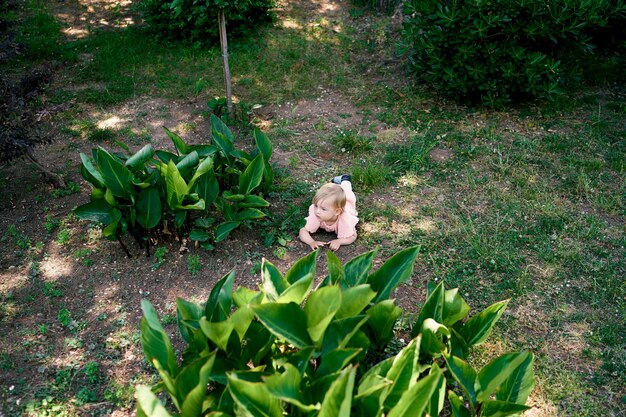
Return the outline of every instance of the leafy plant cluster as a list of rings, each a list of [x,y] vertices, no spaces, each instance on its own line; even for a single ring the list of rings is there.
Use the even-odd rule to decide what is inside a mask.
[[[253,134],[256,142],[256,147],[251,154],[235,148],[233,135],[229,128],[214,114],[211,118],[211,144],[189,145],[178,135],[165,128],[167,134],[175,146],[177,153],[161,150],[154,151],[150,143],[134,154],[113,154],[100,147],[92,151],[93,160],[81,153],[81,174],[92,186],[91,201],[74,210],[79,218],[101,223],[104,237],[119,240],[121,236],[128,232],[136,238],[140,244],[144,241],[148,244],[150,238],[176,233],[180,237],[189,233],[189,237],[208,249],[212,248],[213,243],[224,240],[230,232],[244,223],[264,218],[266,214],[260,210],[270,205],[259,193],[269,189],[273,180],[273,170],[269,163],[272,153],[272,144],[261,131],[255,130]]]
[[[534,384],[532,353],[507,353],[495,359],[477,371],[465,360],[471,347],[485,341],[509,300],[496,303],[468,319],[470,308],[456,290],[445,290],[443,282],[432,288],[411,332],[412,340],[395,355],[379,361],[386,347],[394,338],[394,325],[403,312],[390,297],[396,287],[410,278],[419,248],[413,247],[399,252],[386,261],[377,271],[371,272],[376,251],[361,254],[343,265],[333,252],[328,252],[328,276],[313,290],[317,251],[297,261],[285,275],[267,260],[263,261],[259,291],[241,287],[233,291],[234,272],[218,280],[204,306],[177,299],[178,328],[186,345],[180,365],[170,341],[150,301],[142,301],[141,339],[145,354],[160,374],[161,380],[155,387],[137,386],[137,416],[171,416],[169,412],[154,393],[166,391],[178,415],[185,416],[406,416],[439,415],[446,406],[456,416],[504,416],[518,414],[529,407],[524,405]]]
[[[272,17],[270,11],[275,5],[274,0],[237,0],[233,1],[215,0],[143,0],[135,6],[151,29],[166,38],[175,38],[193,42],[214,42],[219,39],[219,30],[217,22],[218,9],[227,9],[228,30],[231,35],[243,34],[252,30],[261,24],[270,21]]]
[[[626,4],[620,0],[557,0],[553,1],[533,0],[407,0],[404,4],[403,48],[409,57],[411,67],[419,79],[446,94],[472,100],[479,100],[488,105],[500,105],[509,101],[537,97],[552,99],[562,92],[564,87],[580,76],[582,62],[591,55],[596,45],[591,34],[610,25],[623,26],[626,19]]]

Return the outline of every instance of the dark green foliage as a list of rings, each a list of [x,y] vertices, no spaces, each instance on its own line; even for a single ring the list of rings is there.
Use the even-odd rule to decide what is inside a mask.
[[[228,2],[221,0],[143,0],[135,6],[141,13],[147,24],[160,35],[167,38],[175,38],[193,42],[204,42],[217,43],[219,39],[217,16],[218,8],[225,8],[229,35],[241,34],[252,30],[260,24],[271,20],[271,15],[269,11],[274,5],[274,0],[236,0],[232,2]]]
[[[178,135],[165,129],[175,148],[176,153],[160,150],[155,151],[149,144],[134,154],[112,154],[101,147],[93,150],[93,159],[81,153],[81,173],[93,188],[90,202],[79,207],[74,211],[79,218],[102,224],[104,238],[117,239],[128,231],[141,243],[146,238],[170,234],[173,229],[178,236],[189,234],[191,239],[197,241],[207,249],[213,248],[213,243],[224,240],[231,231],[243,224],[262,219],[266,214],[260,210],[270,205],[259,194],[268,190],[273,180],[273,173],[269,160],[272,154],[272,145],[262,132],[255,130],[256,147],[251,154],[234,148],[234,135],[221,120],[213,115],[211,119],[212,129],[211,144],[189,145]]]
[[[477,371],[465,359],[469,348],[484,342],[508,305],[508,300],[496,303],[468,319],[470,309],[456,289],[446,290],[442,283],[432,288],[413,328],[412,340],[392,356],[383,353],[394,337],[393,328],[402,311],[390,297],[398,286],[411,277],[419,247],[412,247],[396,253],[375,271],[371,272],[376,252],[372,251],[358,256],[343,265],[333,252],[327,252],[328,276],[314,289],[317,251],[297,260],[285,276],[268,260],[263,260],[259,291],[241,287],[233,291],[234,271],[218,281],[204,305],[177,299],[178,330],[187,345],[181,364],[151,302],[142,301],[141,339],[145,355],[159,373],[161,381],[151,390],[144,386],[137,386],[137,417],[171,417],[154,393],[165,390],[180,416],[327,416],[438,416],[443,411],[447,388],[448,408],[444,415],[475,417],[515,415],[529,408],[524,405],[534,386],[533,355],[527,352],[503,354]]]
[[[452,0],[411,0],[404,3],[405,22],[403,32],[404,49],[409,56],[411,67],[419,79],[445,94],[491,105],[499,105],[510,101],[537,97],[552,99],[562,92],[565,86],[577,80],[581,74],[582,62],[593,53],[596,43],[591,35],[600,34],[599,30],[625,21],[626,6],[622,1],[608,0],[478,0],[474,1]],[[602,32],[603,36],[612,36]]]

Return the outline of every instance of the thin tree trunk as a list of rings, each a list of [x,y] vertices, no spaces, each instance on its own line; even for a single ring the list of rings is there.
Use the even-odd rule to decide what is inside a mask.
[[[226,26],[225,15],[224,10],[220,9],[218,12],[218,17],[220,40],[221,47],[223,59],[224,71],[226,88],[227,108],[229,116],[231,116],[233,110],[230,73],[228,59],[228,51],[226,30]]]

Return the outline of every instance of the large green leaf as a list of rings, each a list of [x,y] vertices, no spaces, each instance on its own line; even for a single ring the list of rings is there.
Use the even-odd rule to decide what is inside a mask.
[[[264,258],[261,264],[261,279],[263,291],[268,300],[272,301],[276,301],[280,295],[289,287],[289,283],[285,279],[278,269],[271,262]]]
[[[322,346],[322,354],[325,355],[332,351],[345,348],[354,336],[358,333],[360,328],[367,322],[369,316],[362,315],[358,316],[354,316],[343,319],[336,319],[331,322],[325,333]]]
[[[290,285],[279,297],[276,301],[282,303],[286,303],[293,302],[297,304],[301,304],[304,299],[305,299],[312,288],[313,284],[314,276],[310,275],[303,278]]]
[[[323,355],[321,359],[321,363],[317,369],[315,374],[315,378],[319,378],[330,374],[338,372],[344,368],[355,357],[363,350],[359,348],[350,348],[348,349],[337,349]]]
[[[414,337],[422,331],[422,325],[425,320],[429,318],[441,323],[443,322],[444,298],[444,283],[440,282],[436,287],[434,291],[430,293],[424,305],[421,309],[417,319],[412,329],[411,336]]]
[[[238,309],[231,315],[230,319],[232,322],[234,329],[237,333],[240,341],[243,339],[249,328],[255,316],[254,312],[249,306],[243,306]]]
[[[249,220],[257,220],[266,217],[266,214],[259,210],[254,208],[248,208],[235,213],[235,220],[241,222]]]
[[[165,175],[167,194],[167,201],[170,209],[175,210],[181,207],[185,196],[186,196],[188,187],[173,161],[169,161]]]
[[[118,236],[123,234],[122,230],[121,221],[115,221],[113,222],[102,229],[102,235],[107,239],[111,240],[115,240]]]
[[[518,367],[529,360],[531,353],[526,352],[520,353],[511,353],[505,354],[495,359],[481,369],[478,373],[475,386],[476,394],[476,398],[478,402],[483,402],[489,399],[493,393],[513,375]]]
[[[509,378],[507,378],[496,393],[496,400],[520,404],[525,404],[531,391],[534,387],[534,355],[531,353],[526,353],[524,361],[512,372]]]
[[[280,271],[269,261],[263,257],[261,268],[261,273],[262,287],[267,298],[271,301],[276,301],[280,295],[289,287],[289,283],[284,278]]]
[[[319,409],[320,405],[309,405],[305,403],[300,387],[302,379],[300,372],[295,366],[289,363],[283,364],[284,372],[282,373],[276,373],[264,379],[266,386],[270,394],[279,399],[294,405],[303,411],[308,412]]]
[[[230,319],[218,322],[211,322],[207,321],[206,317],[202,317],[199,321],[200,327],[204,333],[217,347],[226,352],[228,351],[228,342],[235,327]]]
[[[466,343],[464,339],[458,332],[454,327],[451,328],[450,347],[450,351],[453,355],[458,357],[462,359],[466,358],[469,352],[469,348]]]
[[[222,195],[223,198],[228,201],[233,202],[239,202],[244,200],[245,199],[245,195],[244,194],[234,193],[230,191],[226,190]]]
[[[181,176],[185,177],[190,171],[198,166],[199,162],[199,157],[197,152],[193,151],[187,155],[176,164],[176,166]]]
[[[209,145],[203,144],[201,145],[190,145],[189,148],[190,151],[196,151],[201,158],[208,157],[213,155],[218,152],[220,152],[218,148],[212,145]]]
[[[246,168],[242,174],[239,179],[239,194],[249,194],[256,188],[260,185],[262,178],[264,166],[264,162],[263,155],[259,154]]]
[[[148,188],[141,191],[136,201],[137,221],[143,228],[149,229],[154,227],[159,224],[162,214],[162,209],[158,188]]]
[[[272,155],[273,148],[272,144],[264,133],[258,129],[253,130],[253,135],[255,139],[257,147],[258,147],[265,161],[269,161]]]
[[[475,370],[463,360],[451,355],[445,355],[445,358],[447,365],[449,371],[453,377],[460,385],[466,397],[474,408],[476,405],[476,400],[475,385],[477,376]]]
[[[306,322],[307,330],[311,339],[315,345],[321,346],[321,342],[326,329],[341,306],[341,292],[338,286],[329,286],[317,290],[311,293],[305,305],[304,311],[306,316]]]
[[[358,395],[363,396],[368,395],[369,392],[383,382],[386,386],[390,386],[393,381],[386,379],[387,374],[393,365],[396,357],[390,357],[380,362],[379,362],[367,370],[361,378],[358,387]]]
[[[259,196],[249,194],[245,195],[244,199],[237,203],[237,207],[241,208],[245,208],[252,207],[252,208],[267,207],[269,206],[269,202]]]
[[[222,241],[227,238],[231,231],[237,228],[241,223],[240,221],[227,221],[222,223],[216,228],[215,237],[215,243]]]
[[[374,298],[376,294],[371,288],[369,284],[363,284],[357,286],[345,289],[342,293],[342,302],[339,310],[337,311],[336,316],[339,319],[353,316],[361,314],[364,310]]]
[[[202,357],[183,368],[176,378],[176,385],[178,401],[180,405],[181,415],[188,416],[201,416],[203,413],[203,404],[207,398],[207,386],[210,374],[215,361],[215,352],[211,352],[208,356]]]
[[[327,257],[328,273],[327,282],[323,285],[335,285],[343,281],[345,276],[343,267],[340,260],[334,252],[335,251],[327,251]]]
[[[224,122],[218,117],[214,114],[211,114],[210,119],[211,127],[213,132],[220,132],[231,144],[234,143],[234,136],[232,132]]]
[[[84,220],[88,220],[108,225],[118,221],[121,219],[121,212],[117,209],[111,206],[104,200],[96,200],[78,207],[74,211],[77,217]]]
[[[277,397],[272,396],[264,383],[254,382],[249,382],[242,379],[237,375],[233,373],[227,374],[228,382],[228,389],[234,400],[244,413],[237,415],[259,417],[283,417],[280,401]]]
[[[444,302],[442,315],[443,319],[442,323],[448,327],[450,327],[467,316],[470,310],[470,306],[465,301],[458,292],[458,288],[446,290],[444,296]]]
[[[137,401],[137,417],[172,417],[165,408],[160,401],[148,386],[138,385],[136,388],[136,392],[135,396]]]
[[[229,316],[232,305],[232,294],[233,284],[235,276],[235,272],[231,271],[220,279],[214,286],[206,303],[205,310],[205,315],[208,321],[215,322],[223,321]]]
[[[176,386],[175,377],[170,374],[167,370],[162,367],[159,361],[153,359],[152,363],[162,380],[161,387],[165,389],[169,393],[172,400],[177,409],[180,409],[181,403],[180,405],[179,400],[176,394],[177,391]]]
[[[100,146],[97,150],[98,167],[103,179],[105,186],[117,197],[128,197],[134,192],[133,185],[133,174],[119,159],[113,156]]]
[[[141,339],[144,352],[150,361],[157,361],[164,370],[168,372],[171,376],[175,377],[179,370],[174,351],[166,332],[159,321],[157,314],[151,303],[147,300],[143,299],[141,303],[144,315],[141,321]]]
[[[445,378],[441,378],[432,395],[428,406],[427,407],[427,414],[431,416],[439,416],[443,408],[445,399],[446,389],[446,382]],[[434,362],[433,367],[438,368],[438,364]]]
[[[312,288],[315,275],[315,263],[318,251],[315,251],[297,261],[287,272],[284,277],[284,279],[289,285],[280,295],[277,301],[284,303],[293,302],[300,304],[306,297],[309,292]]]
[[[179,330],[183,338],[187,343],[191,343],[193,339],[189,329],[199,329],[199,321],[203,313],[202,307],[197,304],[185,300],[181,298],[177,298],[176,302],[177,308],[177,318]]]
[[[382,265],[379,269],[369,276],[367,281],[371,286],[373,290],[378,293],[374,301],[379,301],[388,299],[395,288],[400,284],[408,280],[412,273],[414,264],[420,248],[417,246],[406,249],[395,254]],[[346,264],[346,277],[348,277],[347,268]]]
[[[467,409],[463,403],[463,400],[456,394],[451,389],[448,393],[448,398],[450,405],[451,410],[452,410],[454,417],[471,417],[470,411]]]
[[[235,305],[239,308],[243,308],[249,304],[254,304],[252,305],[260,304],[263,298],[263,292],[259,291],[252,290],[245,287],[238,287],[233,293],[233,301]]]
[[[384,406],[385,410],[389,410],[395,406],[400,400],[403,393],[411,387],[416,381],[419,375],[419,366],[418,361],[421,342],[419,338],[415,338],[395,356],[391,366],[385,376],[388,380],[392,381],[388,394],[384,402]]]
[[[194,191],[194,186],[196,182],[199,178],[213,169],[214,164],[214,160],[212,156],[208,156],[199,163],[193,176],[189,182],[188,187],[188,193]]]
[[[347,262],[344,266],[344,273],[345,279],[340,283],[342,287],[350,287],[366,283],[368,275],[373,265],[373,260],[377,253],[376,249],[357,256]]]
[[[443,379],[445,379],[441,370],[435,365],[429,375],[421,379],[408,390],[403,393],[400,400],[395,407],[391,409],[387,415],[389,417],[422,417],[430,402],[433,395],[438,394]]]
[[[298,281],[304,279],[308,279],[312,276],[315,277],[315,268],[318,251],[314,251],[298,260],[287,272],[285,275],[285,279],[288,283],[293,284]]]
[[[447,347],[444,338],[450,336],[450,329],[430,318],[427,318],[422,325],[422,353],[435,357],[440,357],[442,354],[447,353]]]
[[[181,137],[164,126],[163,128],[167,135],[172,141],[179,154],[184,155],[185,155],[189,152],[189,148],[188,146]]]
[[[153,159],[154,155],[154,150],[151,144],[147,144],[133,155],[125,162],[125,166],[129,168],[134,171],[142,170],[145,166],[145,164]]]
[[[354,366],[349,366],[341,372],[331,385],[324,398],[318,417],[349,417],[351,408],[356,370]]]
[[[222,120],[213,114],[212,114],[210,118],[211,126],[211,136],[213,144],[218,148],[219,148],[224,157],[229,161],[231,161],[231,155],[234,150],[234,137],[230,129],[226,126]]]
[[[205,242],[209,241],[213,236],[212,233],[204,229],[199,229],[195,228],[193,229],[192,229],[189,235],[189,238],[194,241]]]
[[[219,184],[212,169],[211,169],[202,175],[198,178],[195,184],[195,191],[205,202],[205,204],[208,208],[215,201],[219,193]]]
[[[509,300],[505,300],[491,305],[481,312],[475,315],[468,320],[460,330],[460,332],[468,346],[472,346],[482,343],[489,335],[493,327],[505,310]]]
[[[516,416],[526,410],[530,409],[531,407],[520,404],[512,403],[501,401],[485,400],[483,404],[481,412],[481,417],[497,417]]]
[[[284,339],[298,348],[303,348],[313,344],[304,325],[306,322],[306,315],[296,303],[290,303],[270,303],[253,306],[252,307],[257,317],[265,326],[270,332],[280,338]]]
[[[175,162],[178,158],[179,157],[175,154],[167,151],[160,150],[156,150],[155,153],[158,158],[166,165],[171,159]]]
[[[105,187],[104,180],[101,174],[94,166],[89,158],[84,154],[80,152],[80,157],[82,162],[81,171],[83,178],[92,184],[96,188],[101,189]]]
[[[366,313],[369,316],[368,325],[372,330],[371,335],[378,346],[384,346],[394,337],[393,329],[396,321],[402,313],[402,309],[396,306],[393,300],[384,300],[369,308]]]

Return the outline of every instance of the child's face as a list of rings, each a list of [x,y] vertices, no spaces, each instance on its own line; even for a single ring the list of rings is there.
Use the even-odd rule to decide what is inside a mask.
[[[337,218],[341,212],[341,209],[334,206],[331,202],[324,200],[316,202],[318,204],[314,204],[314,212],[317,217],[322,221],[326,223],[333,223]]]

